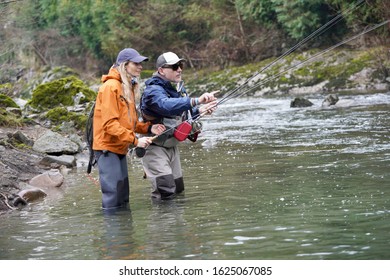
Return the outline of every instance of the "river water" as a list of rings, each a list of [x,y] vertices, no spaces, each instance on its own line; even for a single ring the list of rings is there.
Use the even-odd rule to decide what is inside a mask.
[[[109,214],[101,211],[101,195],[96,182],[86,177],[84,167],[69,173],[62,188],[42,201],[0,216],[0,259],[132,259],[147,260],[158,259],[209,260],[244,259],[318,260],[361,259],[368,260],[390,259],[390,93],[340,95],[341,102],[347,106],[340,108],[320,108],[324,95],[308,96],[315,106],[307,108],[290,108],[291,97],[248,97],[230,101],[220,106],[214,115],[203,119],[204,130],[197,143],[181,143],[181,154],[186,186],[185,194],[171,201],[154,204],[149,197],[149,183],[142,178],[143,173],[139,159],[129,159],[131,182],[130,210]],[[98,178],[95,170],[91,176]]]

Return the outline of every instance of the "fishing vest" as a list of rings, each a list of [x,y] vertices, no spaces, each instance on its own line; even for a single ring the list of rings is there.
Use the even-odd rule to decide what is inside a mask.
[[[176,116],[164,117],[158,118],[146,115],[143,112],[142,115],[144,121],[148,121],[152,123],[153,124],[163,124],[166,128],[167,133],[166,131],[153,140],[153,144],[156,145],[164,147],[169,148],[176,146],[180,141],[176,138],[174,136],[177,127],[179,127],[183,122],[184,121],[188,119],[188,117],[187,112],[183,112],[180,116]],[[149,134],[150,137],[153,134]]]
[[[179,116],[172,115],[172,116],[159,117],[151,116],[144,113],[146,112],[141,111],[141,114],[145,122],[147,121],[153,124],[162,124],[166,127],[166,131],[153,140],[153,144],[164,147],[169,148],[176,146],[180,141],[176,138],[174,136],[177,127],[178,127],[186,120],[192,116],[189,116],[190,112],[185,111]],[[177,92],[183,97],[188,96],[184,89],[182,82],[179,87]],[[167,96],[172,99],[172,97],[166,92]],[[154,134],[150,134],[147,136],[151,136]]]

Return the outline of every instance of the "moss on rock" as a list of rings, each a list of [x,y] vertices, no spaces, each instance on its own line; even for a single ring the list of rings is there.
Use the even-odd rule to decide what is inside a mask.
[[[9,112],[3,108],[0,107],[0,126],[9,127],[20,127],[24,125],[23,119],[19,118],[18,116],[11,112]]]
[[[11,92],[13,88],[13,85],[10,83],[6,83],[4,84],[0,84],[0,94],[2,94],[9,95]]]
[[[73,122],[74,125],[76,129],[82,129],[86,126],[87,117],[85,114],[81,114],[73,112],[69,112],[66,108],[62,107],[58,107],[51,109],[46,113],[46,117],[51,121],[54,126],[59,126],[65,122]]]
[[[216,72],[205,70],[186,74],[188,92],[195,95],[199,95],[207,91],[220,90],[225,93],[237,88],[247,79],[256,73],[261,73],[248,83],[250,88],[246,87],[240,89],[246,94],[251,94],[257,90],[265,95],[279,92],[288,93],[290,89],[301,87],[314,87],[321,83],[325,82],[324,90],[329,91],[354,89],[357,85],[350,81],[350,77],[366,68],[378,69],[378,63],[373,50],[361,50],[357,51],[341,49],[332,51],[328,53],[319,55],[322,50],[315,50],[299,53],[293,53],[279,60],[275,64],[277,58],[271,58],[261,62],[246,65],[238,67],[233,67]],[[381,77],[376,73],[378,77],[384,80],[383,76]]]
[[[29,103],[33,108],[40,109],[50,109],[54,108],[58,106],[71,106],[75,105],[74,100],[75,96],[79,93],[83,93],[83,97],[79,100],[81,104],[94,100],[97,94],[92,90],[79,79],[74,76],[67,77],[56,80],[37,86],[33,92],[32,98]]]
[[[0,108],[5,108],[9,107],[18,108],[20,107],[8,96],[3,94],[0,94]]]

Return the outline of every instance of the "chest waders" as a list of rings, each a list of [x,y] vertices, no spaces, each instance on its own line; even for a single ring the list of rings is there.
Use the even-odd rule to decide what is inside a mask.
[[[96,158],[97,158],[99,174],[99,179],[101,187],[102,195],[102,205],[103,209],[111,209],[118,208],[127,207],[129,203],[129,189],[128,168],[126,155],[120,155],[107,151],[95,151]]]
[[[142,162],[147,179],[150,181],[152,189],[151,195],[154,200],[166,200],[174,198],[178,194],[184,192],[184,183],[179,151],[177,143],[186,139],[178,138],[174,135],[176,128],[182,124],[184,120],[188,118],[187,112],[183,112],[180,116],[161,117],[161,118],[154,117],[143,114],[144,121],[149,121],[153,124],[161,123],[165,125],[167,131],[154,139],[152,144],[144,151],[144,155],[142,158]],[[182,92],[182,97],[186,94]]]
[[[96,160],[98,165],[99,174],[99,178],[102,194],[102,208],[105,209],[126,208],[129,204],[129,194],[130,196],[128,173],[128,167],[126,154],[124,155],[118,154],[105,150],[101,151],[94,151]],[[122,96],[120,96],[121,101],[125,102],[128,110],[128,116],[131,122],[130,111],[130,107],[128,101]]]
[[[142,163],[146,177],[151,183],[152,191],[151,195],[153,199],[160,200],[166,200],[174,198],[179,193],[184,192],[184,184],[178,146],[179,140],[174,137],[174,128],[182,122],[182,116],[174,116],[167,118],[153,118],[143,115],[145,121],[151,121],[153,124],[158,123],[164,124],[168,131],[168,133],[164,133],[154,139],[152,144],[147,149],[143,149]]]
[[[174,198],[178,194],[184,191],[184,184],[179,151],[178,146],[167,148],[162,146],[150,145],[146,150],[145,155],[142,159],[144,170],[147,178],[151,184],[152,190],[151,195],[153,199],[160,200],[166,200]]]

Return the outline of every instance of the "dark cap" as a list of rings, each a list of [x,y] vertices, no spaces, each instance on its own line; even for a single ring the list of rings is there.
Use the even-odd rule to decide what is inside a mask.
[[[165,65],[173,65],[181,61],[185,61],[185,59],[181,58],[178,57],[175,53],[171,52],[167,52],[162,54],[158,57],[156,64],[156,67],[157,69]]]
[[[135,49],[130,48],[126,48],[119,52],[116,62],[116,66],[120,65],[122,62],[131,61],[137,63],[139,63],[148,60],[148,57],[143,56],[138,53]]]

